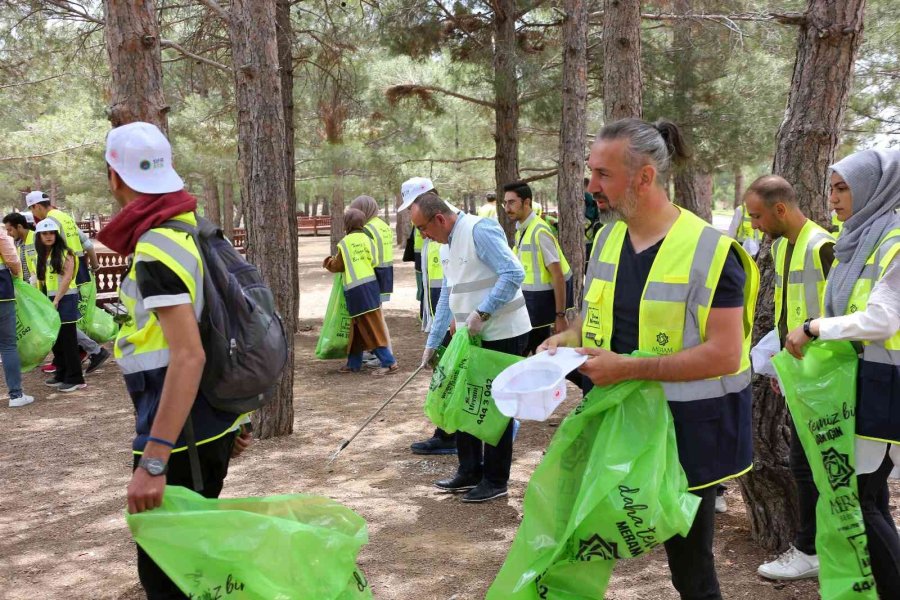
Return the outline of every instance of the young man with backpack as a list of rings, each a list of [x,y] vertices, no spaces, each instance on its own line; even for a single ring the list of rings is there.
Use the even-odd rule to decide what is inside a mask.
[[[172,166],[171,146],[160,130],[152,124],[135,122],[111,130],[107,138],[106,157],[110,190],[122,209],[99,234],[98,239],[113,251],[131,256],[127,273],[120,283],[120,299],[129,311],[115,342],[115,355],[136,411],[136,436],[133,443],[134,469],[127,491],[129,513],[137,513],[161,506],[165,484],[196,488],[206,497],[217,497],[221,491],[230,460],[249,445],[251,437],[241,424],[245,416],[215,408],[200,387],[207,357],[199,323],[204,315],[205,294],[204,278],[207,257],[201,253],[197,236],[178,228],[178,224],[197,230],[196,199],[183,190],[183,182]],[[150,557],[138,547],[138,571],[140,579],[149,599],[185,597]]]

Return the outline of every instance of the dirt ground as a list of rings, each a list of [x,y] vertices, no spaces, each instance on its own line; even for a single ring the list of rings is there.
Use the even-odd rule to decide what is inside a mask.
[[[307,238],[301,242],[302,330],[296,337],[295,420],[293,436],[259,442],[232,464],[223,495],[229,497],[301,493],[326,495],[345,504],[367,519],[370,541],[358,558],[377,598],[386,600],[481,599],[504,559],[522,516],[522,498],[529,478],[562,417],[576,405],[578,395],[574,392],[549,423],[524,423],[516,442],[509,498],[482,505],[462,505],[455,496],[437,493],[431,482],[455,471],[456,457],[418,457],[407,451],[410,443],[427,436],[431,430],[421,410],[428,376],[418,377],[335,462],[333,472],[326,472],[325,460],[412,371],[420,358],[424,339],[415,320],[414,278],[409,264],[399,265],[395,276],[400,288],[385,312],[402,372],[386,379],[336,373],[341,361],[315,361],[313,352],[332,277],[319,267],[328,243]],[[133,429],[133,412],[116,366],[111,361],[90,377],[88,389],[68,395],[47,392],[36,372],[25,376],[26,390],[37,397],[35,404],[19,409],[0,408],[6,432],[0,444],[0,598],[10,600],[72,598],[132,600],[144,597],[136,578],[134,546],[124,521],[124,494],[130,472],[129,445]],[[817,598],[815,583],[777,584],[759,579],[754,570],[768,556],[749,541],[746,514],[736,484],[728,492],[729,512],[719,516],[715,550],[725,599],[794,600]],[[611,600],[666,600],[678,598],[669,581],[664,551],[660,549],[647,557],[618,563],[607,596]]]

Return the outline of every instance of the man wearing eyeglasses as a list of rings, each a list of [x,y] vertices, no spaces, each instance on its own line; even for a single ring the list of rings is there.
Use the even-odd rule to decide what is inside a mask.
[[[471,335],[481,335],[482,347],[523,357],[531,329],[531,325],[521,287],[525,273],[509,246],[503,230],[496,221],[455,211],[435,193],[427,192],[401,205],[400,210],[410,207],[411,222],[425,237],[446,245],[441,248],[444,279],[440,297],[422,360],[422,364],[430,364],[453,318],[460,327],[464,323]],[[465,432],[457,432],[458,470],[454,476],[434,483],[442,492],[464,493],[463,502],[483,502],[506,495],[512,457],[513,425],[512,419],[497,446],[492,446]]]

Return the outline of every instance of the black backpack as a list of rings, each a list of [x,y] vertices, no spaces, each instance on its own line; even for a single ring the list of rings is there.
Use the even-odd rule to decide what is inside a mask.
[[[167,221],[161,226],[190,234],[198,245],[203,265],[204,308],[199,325],[206,360],[200,387],[209,404],[219,410],[239,414],[258,409],[269,402],[288,359],[288,341],[280,315],[276,312],[273,294],[263,281],[256,267],[245,260],[217,226],[204,218],[198,217],[196,227],[177,220]]]

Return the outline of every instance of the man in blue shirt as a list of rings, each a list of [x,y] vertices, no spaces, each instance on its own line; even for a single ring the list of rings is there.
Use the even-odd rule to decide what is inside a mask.
[[[441,250],[444,278],[441,294],[423,356],[422,364],[430,364],[453,319],[460,326],[465,325],[471,335],[481,335],[483,348],[524,356],[531,327],[521,287],[525,272],[508,245],[504,232],[496,221],[452,210],[437,194],[429,192],[418,197],[411,203],[411,222],[425,237],[446,245]],[[443,491],[457,493],[466,492],[463,502],[482,502],[506,495],[512,457],[513,420],[496,446],[492,446],[465,432],[457,432],[459,466],[455,476],[434,483]]]

